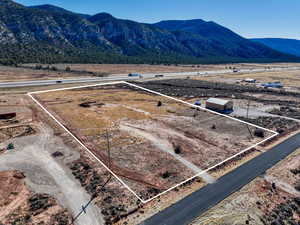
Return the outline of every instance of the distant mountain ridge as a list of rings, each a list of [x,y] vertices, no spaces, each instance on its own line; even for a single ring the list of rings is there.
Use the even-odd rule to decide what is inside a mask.
[[[128,20],[118,19],[107,13],[100,13],[92,16],[74,13],[59,7],[48,5],[26,7],[9,0],[0,0],[0,62],[7,64],[18,62],[47,62],[110,63],[206,63],[229,62],[248,62],[253,61],[257,62],[272,61],[295,61],[299,58],[276,51],[264,45],[247,40],[226,28],[215,23],[201,20],[171,21],[164,21],[154,24],[146,24]]]
[[[250,39],[257,42],[258,42],[276,50],[279,51],[289,54],[293,55],[298,56],[300,57],[300,40],[293,39],[275,38],[257,38],[255,39]]]
[[[76,13],[72,12],[60,7],[48,4],[45,4],[43,5],[29,6],[28,8],[38,9],[43,10],[50,12],[65,13],[76,14],[84,18],[88,18],[92,16],[91,15],[85,14]]]

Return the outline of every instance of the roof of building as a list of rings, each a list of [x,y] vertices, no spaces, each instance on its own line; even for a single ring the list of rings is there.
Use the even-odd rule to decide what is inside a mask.
[[[231,101],[217,98],[209,98],[206,102],[212,103],[220,105],[225,105],[229,102]]]

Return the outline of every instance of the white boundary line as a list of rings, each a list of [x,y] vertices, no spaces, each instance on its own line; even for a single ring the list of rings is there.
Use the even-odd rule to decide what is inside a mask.
[[[258,126],[254,124],[247,122],[244,121],[227,115],[216,112],[200,106],[197,106],[193,104],[176,98],[162,94],[158,92],[147,89],[134,84],[129,83],[125,81],[123,82],[129,85],[141,89],[151,93],[165,97],[175,101],[180,102],[184,104],[186,104],[195,108],[198,108],[208,112],[234,120],[248,125],[254,126],[254,127],[262,129],[275,134],[279,134],[278,133],[269,129],[263,128],[265,127]]]
[[[125,81],[115,81],[117,82],[102,83],[98,84],[81,86],[56,89],[32,92],[26,94],[39,106],[56,122],[69,134],[94,158],[112,174],[115,176],[118,181],[122,184],[136,197],[144,204],[164,194],[185,183],[201,175],[230,160],[257,146],[271,139],[279,134],[277,132],[246,122],[227,115],[222,114],[202,107],[200,106],[196,106],[188,102],[165,95],[158,92],[147,89],[134,84],[129,83]],[[174,100],[175,101],[207,111],[239,122],[259,128],[267,131],[273,133],[273,135],[251,146],[236,154],[213,166],[203,171],[202,171],[188,179],[168,189],[149,199],[145,200],[141,198],[126,184],[97,157],[93,152],[89,149],[75,136],[59,121],[38,101],[31,95],[36,94],[50,92],[67,90],[84,88],[88,87],[92,87],[108,85],[112,85],[114,84],[126,84],[145,91]]]

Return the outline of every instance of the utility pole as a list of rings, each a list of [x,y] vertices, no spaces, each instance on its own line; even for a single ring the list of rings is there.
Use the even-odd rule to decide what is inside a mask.
[[[107,128],[106,130],[106,134],[107,148],[108,154],[107,152],[108,156],[108,168],[111,169],[111,163],[110,150],[110,146],[109,133]]]
[[[74,223],[83,213],[86,214],[86,210],[87,208],[98,195],[98,193],[103,191],[104,187],[109,183],[112,177],[112,175],[113,174],[109,173],[109,177],[108,178],[105,182],[99,189],[100,190],[96,190],[95,194],[93,194],[90,200],[84,205],[82,205],[82,207],[79,213],[72,219],[72,223],[70,224],[74,225]],[[110,150],[110,146],[109,133],[107,128],[106,131],[106,139],[107,143],[108,159],[108,168],[111,169],[111,161]]]
[[[250,98],[248,99],[247,110],[247,114],[246,118],[248,119],[249,118],[249,114],[250,102]],[[253,137],[253,136],[248,124],[247,123],[247,128],[251,137],[252,139]]]
[[[98,189],[94,195],[93,193],[93,195],[90,200],[89,200],[87,204],[83,205],[82,206],[81,210],[80,211],[72,220],[71,224],[74,225],[74,223],[83,213],[86,214],[86,210],[87,208],[98,195],[97,193],[100,192],[102,192],[104,188],[110,181],[112,177],[111,173],[109,177],[106,181],[100,188],[98,192]]]

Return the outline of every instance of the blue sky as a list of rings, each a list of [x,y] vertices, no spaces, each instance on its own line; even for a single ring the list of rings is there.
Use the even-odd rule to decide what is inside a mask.
[[[276,37],[300,39],[300,0],[86,0],[82,1],[74,0],[16,0],[16,2],[26,5],[51,4],[56,5],[75,12],[94,14],[101,12],[107,12],[119,18],[135,20],[140,22],[153,23],[161,20],[178,19],[201,19],[214,21],[229,28],[245,37],[251,38],[256,37]]]

